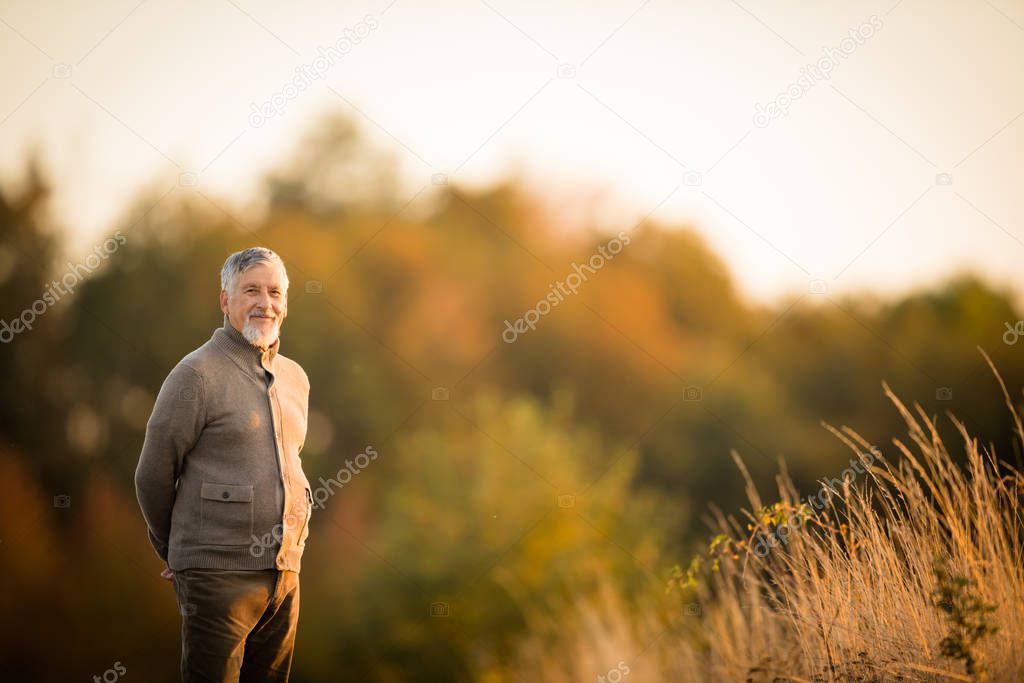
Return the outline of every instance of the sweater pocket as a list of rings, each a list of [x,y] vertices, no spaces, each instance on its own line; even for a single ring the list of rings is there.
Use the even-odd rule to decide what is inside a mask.
[[[201,489],[201,522],[199,543],[214,545],[249,545],[253,531],[253,485],[238,485],[203,482]]]

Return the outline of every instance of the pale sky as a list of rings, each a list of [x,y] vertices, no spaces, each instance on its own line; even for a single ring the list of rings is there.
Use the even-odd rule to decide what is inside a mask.
[[[663,222],[692,221],[730,265],[744,293],[763,302],[823,279],[831,293],[865,289],[890,293],[925,286],[967,267],[1024,294],[1024,43],[1024,0],[837,2],[624,1],[580,2],[485,0],[298,2],[237,0],[62,3],[39,1],[0,3],[0,172],[9,179],[22,173],[27,149],[40,146],[58,182],[56,198],[62,221],[74,233],[73,249],[86,253],[115,222],[139,186],[206,194],[234,211],[253,204],[262,174],[283,159],[322,112],[333,109],[354,117],[376,146],[393,154],[400,164],[405,199],[431,183],[432,174],[446,173],[452,182],[481,188],[514,172],[563,211],[568,224],[591,218],[614,229],[629,229],[647,214]],[[283,110],[256,127],[250,124],[251,105],[269,100],[325,47],[359,32],[364,35],[313,84],[284,101]],[[787,114],[755,121],[755,112],[794,86]],[[832,54],[829,78],[809,76],[805,68],[827,57]]]

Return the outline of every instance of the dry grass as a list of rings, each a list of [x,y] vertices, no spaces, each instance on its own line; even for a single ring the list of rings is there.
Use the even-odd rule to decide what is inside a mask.
[[[820,511],[803,504],[785,471],[777,477],[779,502],[766,507],[742,466],[751,507],[740,520],[716,513],[717,541],[689,572],[677,572],[672,594],[676,615],[652,607],[636,609],[604,590],[594,602],[581,595],[573,618],[535,627],[547,635],[525,644],[514,680],[596,680],[610,664],[624,659],[631,668],[624,681],[1024,681],[1024,518],[1024,476],[971,437],[966,427],[951,414],[966,453],[966,465],[958,467],[937,433],[935,421],[916,404],[909,410],[885,385],[885,392],[907,423],[909,438],[895,439],[892,461],[850,428],[829,428],[858,456],[868,450],[877,456],[862,476],[837,486]],[[785,541],[765,552],[755,552],[758,542],[786,528]],[[1023,444],[1024,430],[1003,383],[993,367]],[[700,618],[684,616],[682,606],[697,600],[702,605]]]

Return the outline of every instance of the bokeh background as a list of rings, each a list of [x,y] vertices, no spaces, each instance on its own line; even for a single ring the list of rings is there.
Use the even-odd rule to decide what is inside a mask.
[[[302,463],[314,487],[369,446],[380,455],[314,514],[302,572],[303,607],[292,678],[297,681],[501,681],[531,678],[546,661],[582,657],[596,678],[627,662],[634,680],[659,680],[644,656],[700,627],[700,608],[664,591],[671,569],[704,540],[709,509],[736,510],[745,498],[732,450],[768,489],[781,466],[806,490],[846,468],[851,454],[821,424],[849,425],[881,447],[904,428],[881,385],[937,414],[952,411],[1008,461],[1020,463],[1008,413],[977,347],[989,353],[1015,396],[1024,382],[1018,339],[1023,334],[1024,177],[1024,3],[1007,1],[818,3],[393,1],[352,3],[132,2],[0,2],[0,321],[31,320],[31,328],[0,336],[0,553],[3,662],[8,680],[177,680],[180,618],[133,497],[132,478],[153,399],[169,369],[221,325],[218,271],[228,253],[258,243],[282,254],[292,280],[281,352],[301,363],[312,380],[310,428]],[[512,344],[501,333],[622,230],[630,243]],[[73,290],[47,301],[43,295],[72,272]]]

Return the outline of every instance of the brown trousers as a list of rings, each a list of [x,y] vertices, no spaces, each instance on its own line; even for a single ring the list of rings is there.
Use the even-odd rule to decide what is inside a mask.
[[[252,570],[188,569],[173,573],[173,582],[182,619],[182,644],[181,671],[183,683],[284,683],[288,681],[295,640],[300,602],[299,579],[297,572],[276,569]]]

